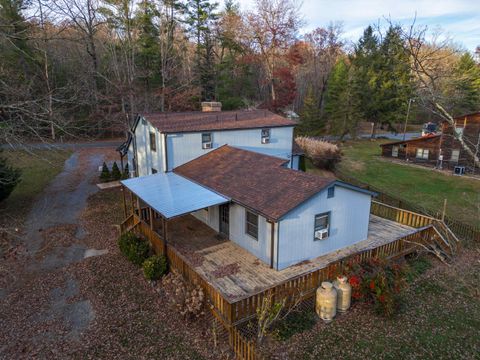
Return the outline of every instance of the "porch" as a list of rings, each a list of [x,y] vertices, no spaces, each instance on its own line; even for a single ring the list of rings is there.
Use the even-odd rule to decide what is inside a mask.
[[[174,248],[187,264],[218,291],[229,303],[244,299],[285,282],[325,267],[346,257],[393,242],[398,239],[403,238],[419,230],[372,214],[370,218],[368,238],[361,242],[314,259],[300,263],[280,271],[275,270],[233,242],[226,239],[201,221],[190,215],[186,215],[168,221],[168,245]]]

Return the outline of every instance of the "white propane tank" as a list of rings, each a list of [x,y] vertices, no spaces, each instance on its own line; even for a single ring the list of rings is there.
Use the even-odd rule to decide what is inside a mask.
[[[321,287],[318,288],[316,292],[316,311],[319,317],[327,323],[332,321],[336,314],[337,299],[337,295],[336,291],[333,287],[332,283],[328,282],[322,282]]]
[[[349,308],[351,304],[351,300],[352,290],[351,285],[347,282],[347,277],[343,276],[339,276],[333,283],[334,288],[337,292],[337,310],[340,312],[346,312]]]

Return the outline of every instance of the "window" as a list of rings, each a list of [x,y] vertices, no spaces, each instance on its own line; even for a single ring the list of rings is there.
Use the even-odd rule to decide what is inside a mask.
[[[333,186],[328,188],[327,198],[333,198],[335,193],[335,187]]]
[[[202,133],[202,149],[211,149],[212,147],[212,134],[210,133]]]
[[[451,161],[454,162],[458,163],[459,160],[460,150],[456,149],[458,150],[452,150],[451,157]]]
[[[428,160],[429,156],[429,150],[427,149],[417,148],[416,153],[416,158],[419,159],[423,159]]]
[[[392,157],[398,157],[398,155],[399,147],[397,146],[393,146],[392,149]]]
[[[154,168],[150,169],[152,170],[152,174],[155,174],[159,172]]]
[[[262,129],[261,132],[261,142],[262,144],[266,144],[270,143],[270,129]]]
[[[315,216],[314,227],[314,240],[322,240],[328,238],[329,234],[330,217],[330,213],[323,213]]]
[[[156,138],[155,133],[151,132],[150,133],[150,147],[151,151],[156,151]]]
[[[258,215],[255,214],[247,210],[246,211],[246,233],[254,238],[258,240]]]

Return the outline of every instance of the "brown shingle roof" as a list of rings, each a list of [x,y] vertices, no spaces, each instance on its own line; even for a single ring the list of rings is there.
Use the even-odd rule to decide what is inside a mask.
[[[141,115],[146,119],[161,132],[166,133],[223,130],[246,129],[253,128],[272,127],[295,126],[296,122],[283,117],[266,110],[244,110],[242,111],[202,112],[161,113],[149,113]]]
[[[259,213],[269,219],[275,221],[330,184],[335,182],[335,179],[329,179],[283,167],[285,160],[225,145],[219,148],[174,169],[176,173],[219,193],[231,198],[236,202]]]
[[[421,141],[439,138],[442,135],[440,134],[430,134],[424,136],[407,140],[405,140],[390,142],[378,145],[382,147],[384,146],[393,145],[399,144],[408,143],[419,141]]]

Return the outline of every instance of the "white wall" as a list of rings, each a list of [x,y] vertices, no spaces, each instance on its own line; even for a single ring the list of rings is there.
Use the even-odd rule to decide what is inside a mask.
[[[163,159],[163,135],[159,133],[160,132],[147,121],[145,126],[140,119],[135,132],[135,136],[137,151],[138,176],[143,176],[152,174],[152,168],[156,169],[158,172],[162,172],[164,168]],[[151,132],[155,133],[156,147],[156,151],[151,151],[150,146],[149,133]]]
[[[254,255],[268,265],[270,265],[271,241],[271,223],[268,223],[265,218],[259,215],[259,219],[258,240],[247,234],[245,230],[245,224],[246,212],[245,208],[237,204],[230,203],[229,230],[229,239]],[[218,205],[213,207],[210,207],[208,213],[204,210],[199,210],[191,214],[208,225],[216,231],[219,231],[219,209]],[[276,245],[277,232],[275,227],[274,237],[274,241]],[[276,248],[275,246],[274,260],[276,260]]]
[[[270,137],[270,144],[261,144],[261,129],[253,129],[221,131],[216,131],[212,132],[213,149],[214,149],[226,144],[252,151],[261,153],[286,159],[290,158],[292,149],[293,127],[283,127],[279,128],[271,128]],[[168,134],[167,142],[168,146],[167,152],[168,156],[168,171],[174,168],[192,160],[212,150],[202,149],[202,132],[190,133]]]
[[[279,223],[279,261],[278,271],[305,260],[312,259],[317,257],[366,239],[368,235],[368,229],[371,199],[370,195],[338,186],[335,186],[335,194],[333,198],[328,198],[326,189],[308,200],[287,214]],[[314,221],[315,215],[330,211],[330,234],[327,239],[314,241]]]

